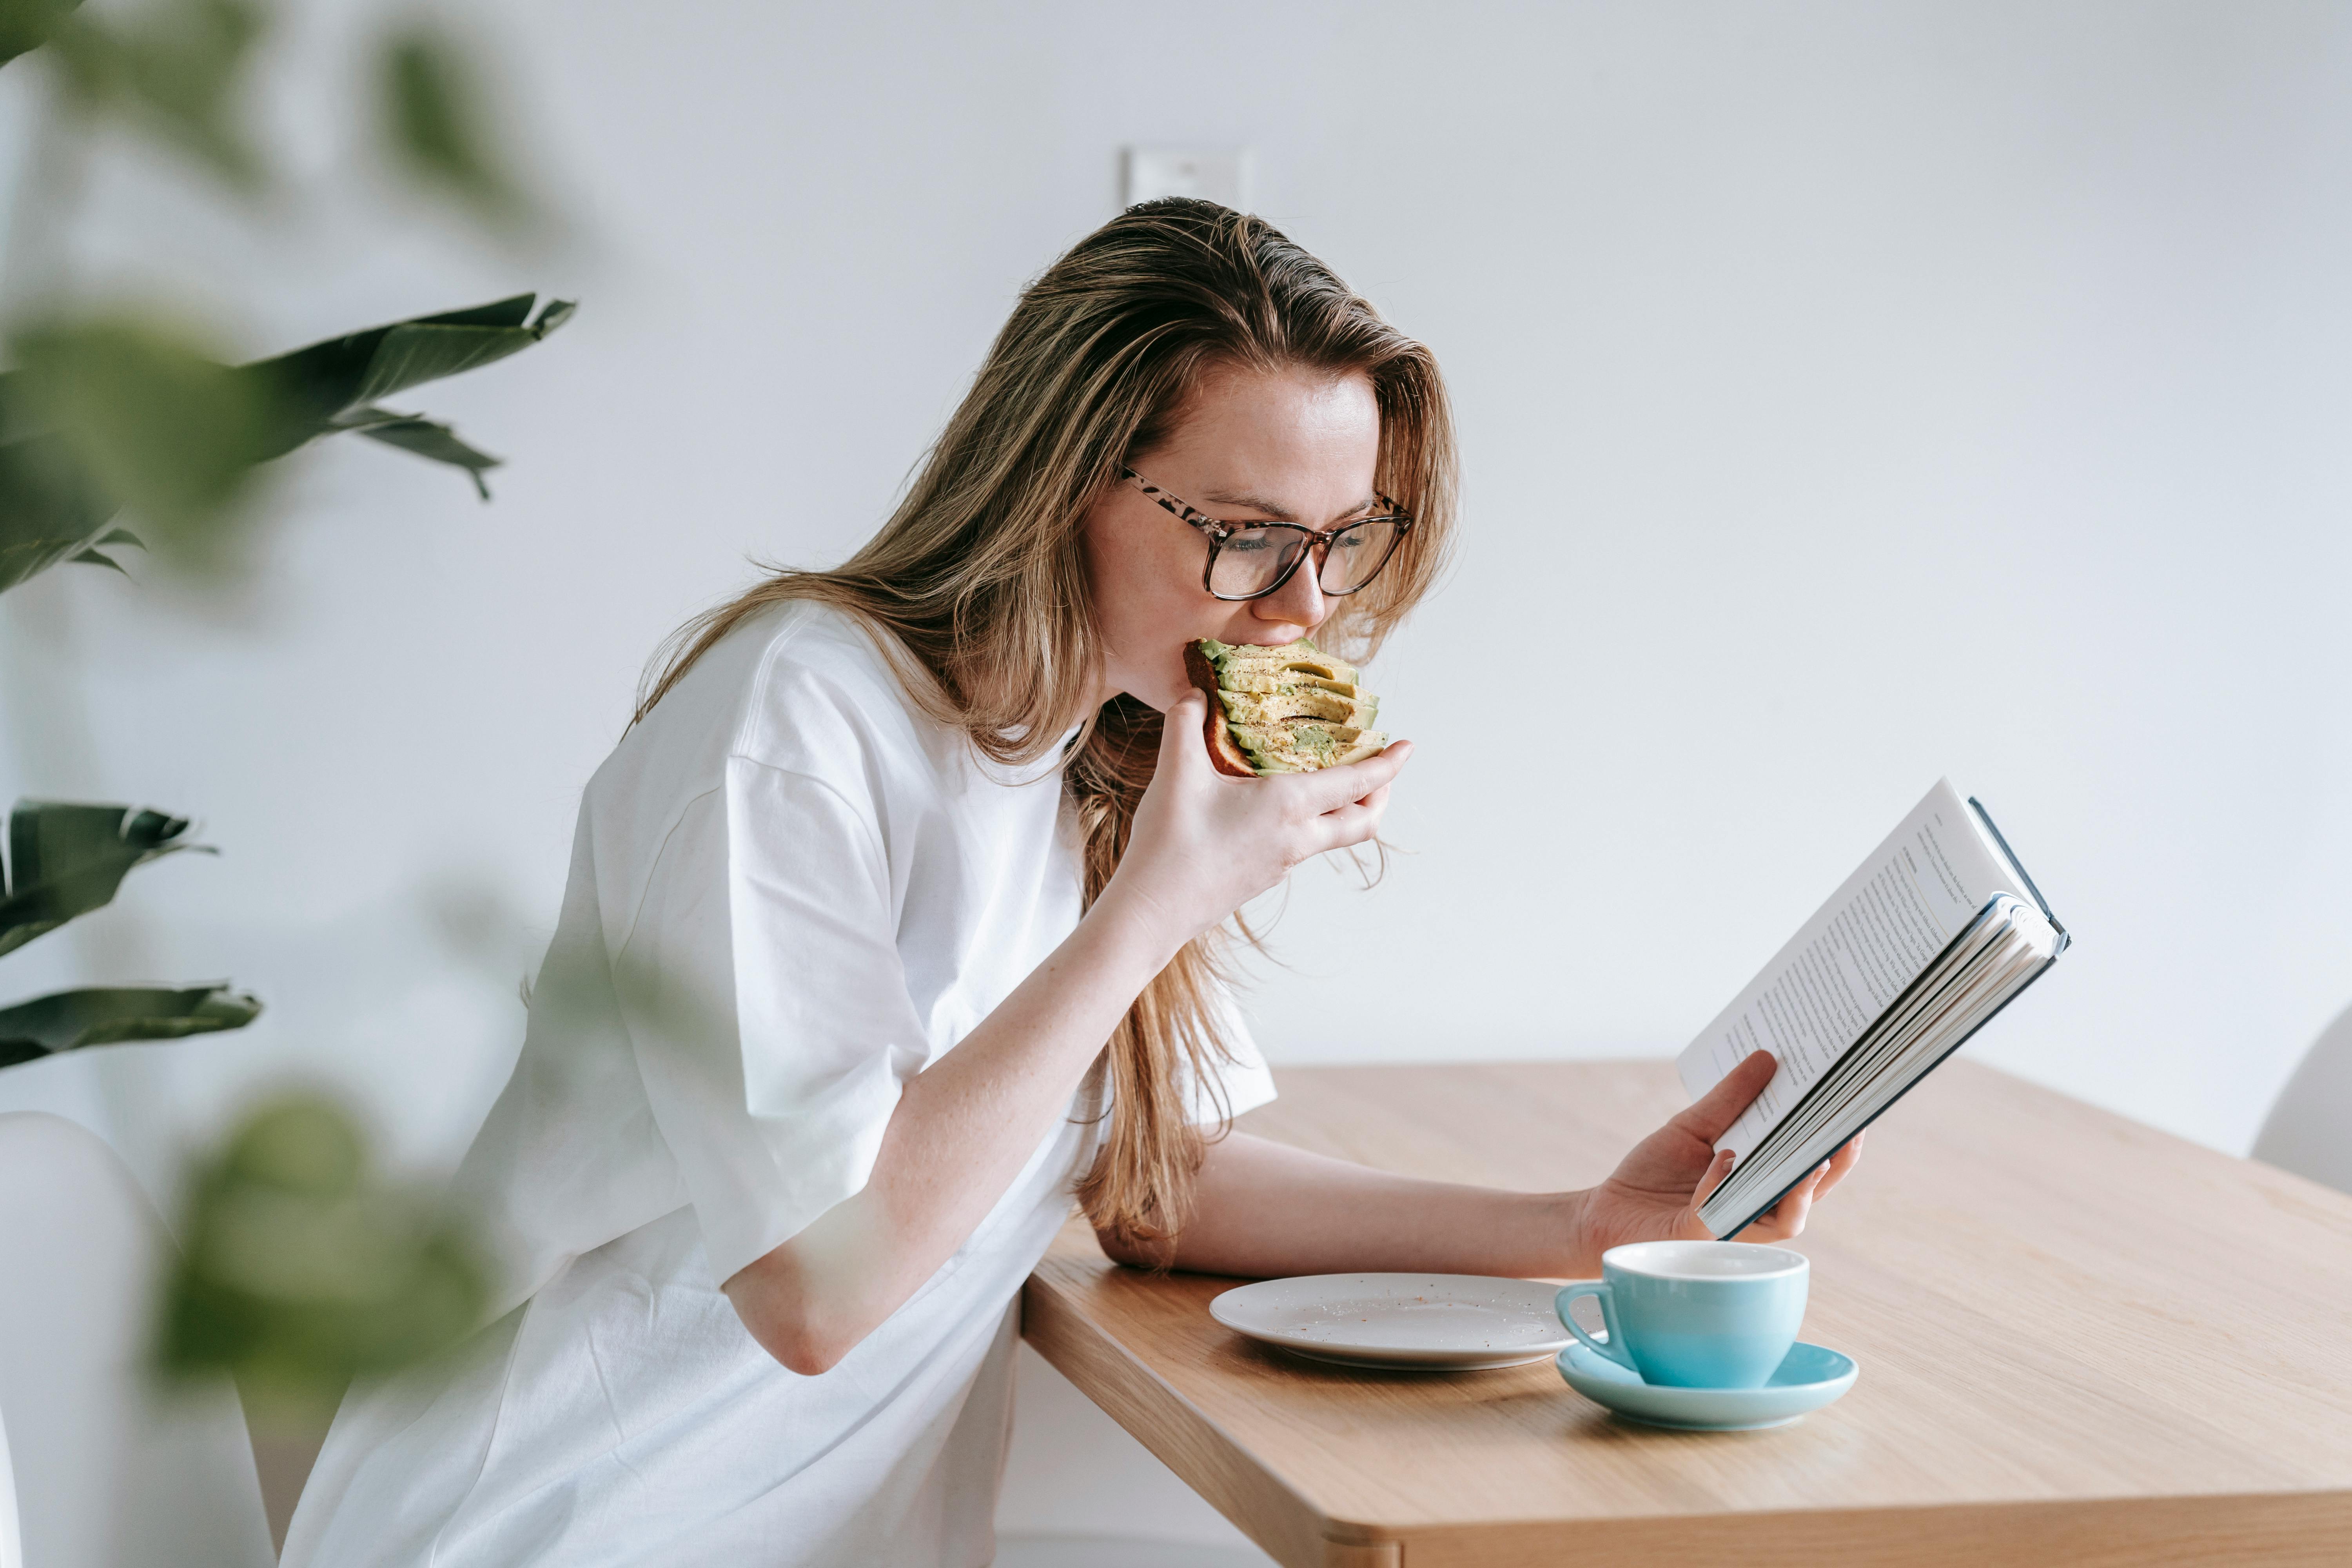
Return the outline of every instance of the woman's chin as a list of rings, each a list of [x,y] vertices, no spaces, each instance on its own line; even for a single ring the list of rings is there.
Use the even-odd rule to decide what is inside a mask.
[[[1180,677],[1171,683],[1143,685],[1131,689],[1129,694],[1164,716],[1192,688],[1190,681]]]

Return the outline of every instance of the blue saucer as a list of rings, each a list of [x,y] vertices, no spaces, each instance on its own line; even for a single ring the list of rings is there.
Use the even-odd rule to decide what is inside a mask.
[[[1841,1397],[1854,1382],[1859,1369],[1851,1357],[1818,1345],[1798,1342],[1764,1385],[1741,1389],[1678,1387],[1648,1384],[1636,1373],[1578,1343],[1559,1353],[1556,1363],[1564,1380],[1579,1393],[1622,1416],[1647,1424],[1686,1430],[1740,1431],[1783,1426]]]

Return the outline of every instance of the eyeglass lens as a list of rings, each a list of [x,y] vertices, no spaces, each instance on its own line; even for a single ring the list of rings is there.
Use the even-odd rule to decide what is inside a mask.
[[[1307,531],[1283,524],[1240,530],[1219,544],[1211,574],[1211,592],[1228,597],[1244,597],[1264,592],[1283,578],[1308,542]],[[1396,522],[1380,518],[1340,531],[1329,545],[1318,578],[1326,594],[1348,595],[1368,584],[1385,563],[1401,533]]]

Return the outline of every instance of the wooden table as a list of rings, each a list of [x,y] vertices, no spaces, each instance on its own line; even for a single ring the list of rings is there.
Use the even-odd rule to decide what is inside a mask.
[[[1155,1279],[1107,1264],[1081,1226],[1067,1231],[1028,1284],[1023,1331],[1050,1362],[1287,1568],[1503,1568],[1719,1563],[1766,1568],[2352,1563],[2352,1198],[2271,1168],[2213,1152],[1971,1063],[1954,1061],[1874,1130],[1863,1168],[1818,1214],[1800,1245],[1815,1263],[1805,1336],[1854,1354],[1863,1373],[1846,1398],[1790,1427],[1746,1434],[1682,1434],[1622,1423],[1567,1389],[1549,1363],[1465,1375],[1382,1373],[1321,1366],[1256,1346],[1213,1323],[1205,1304],[1234,1281],[1193,1275]],[[1247,1131],[1388,1169],[1535,1190],[1592,1184],[1623,1148],[1684,1103],[1667,1062],[1307,1069],[1280,1072],[1281,1100],[1244,1119]]]

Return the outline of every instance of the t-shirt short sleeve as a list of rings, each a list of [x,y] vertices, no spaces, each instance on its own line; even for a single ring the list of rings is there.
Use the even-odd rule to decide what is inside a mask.
[[[1196,1124],[1213,1125],[1227,1116],[1236,1117],[1274,1100],[1277,1097],[1274,1081],[1247,1023],[1229,988],[1219,984],[1213,1000],[1221,1033],[1231,1053],[1231,1060],[1209,1059],[1216,1082],[1213,1084],[1192,1079],[1187,1061],[1187,1091],[1192,1108],[1192,1119]]]
[[[888,874],[871,815],[824,781],[737,756],[727,760],[722,785],[690,801],[663,844],[640,905],[615,955],[613,977],[656,1125],[677,1161],[702,1230],[714,1279],[724,1280],[865,1186],[904,1083],[928,1058],[926,1034],[911,1003],[898,949]]]

